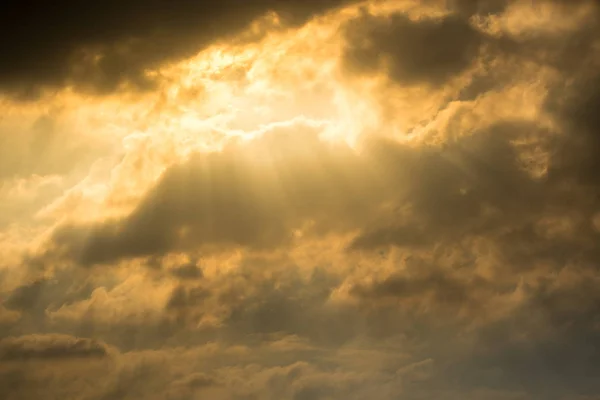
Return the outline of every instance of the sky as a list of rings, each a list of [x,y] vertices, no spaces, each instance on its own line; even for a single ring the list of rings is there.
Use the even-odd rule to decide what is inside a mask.
[[[197,0],[103,0],[3,1],[0,8],[0,395],[5,400],[593,400],[600,400],[600,162],[600,2],[593,0]]]

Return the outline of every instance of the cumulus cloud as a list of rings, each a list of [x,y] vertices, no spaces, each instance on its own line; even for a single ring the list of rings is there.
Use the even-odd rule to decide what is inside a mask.
[[[208,90],[207,94],[244,111],[224,112],[222,125],[194,109],[196,103],[176,106],[200,120],[191,130],[155,139],[170,157],[147,156],[148,146],[128,147],[131,168],[117,168],[98,175],[124,186],[148,168],[153,170],[121,213],[93,213],[79,220],[60,213],[19,259],[1,264],[1,277],[8,277],[0,295],[0,358],[0,388],[15,398],[35,398],[41,389],[51,398],[122,399],[379,399],[590,399],[598,395],[599,296],[600,188],[597,183],[599,74],[598,3],[594,1],[446,1],[408,2],[372,2],[361,9],[350,7],[304,31],[289,25],[285,46],[265,40],[263,54],[254,47],[248,58],[299,48],[293,61],[309,63],[314,35],[331,32],[327,55],[319,53],[320,67],[303,74],[290,67],[267,76],[266,70],[247,68],[245,81],[218,81],[236,96]],[[108,11],[102,16],[113,36],[90,39],[83,30],[71,49],[84,49],[91,42],[108,51],[134,31],[130,50],[163,37],[187,43],[147,63],[143,51],[130,66],[133,75],[113,75],[115,82],[134,78],[144,67],[174,59],[222,34],[216,31],[188,42],[181,39],[204,28],[174,17],[183,26],[161,25],[152,5],[125,32]],[[279,123],[257,106],[271,107],[252,91],[279,99],[279,90],[302,75],[301,87],[325,97],[315,110],[287,101]],[[66,75],[32,76],[15,84],[63,84]],[[207,149],[197,145],[205,131],[219,131],[224,145]],[[287,11],[290,2],[249,4],[256,16],[269,8]],[[299,6],[298,23],[340,1],[320,6]],[[235,47],[219,49],[214,57],[236,59]],[[249,14],[230,26],[232,34],[252,19]],[[213,88],[216,84],[206,73],[202,85]],[[213,14],[227,20],[230,14],[216,8]],[[188,70],[184,85],[195,85]],[[80,190],[92,190],[84,180]]]
[[[285,244],[293,239],[293,231],[301,229],[313,219],[317,224],[311,230],[320,231],[356,223],[348,219],[358,220],[368,211],[370,192],[386,191],[385,187],[369,179],[367,171],[361,171],[361,159],[347,145],[330,145],[318,139],[318,132],[301,124],[283,132],[277,129],[251,144],[232,145],[220,153],[198,154],[186,162],[168,169],[131,215],[120,221],[110,221],[94,226],[65,226],[57,230],[54,237],[56,251],[62,252],[84,264],[105,263],[125,257],[146,256],[178,250],[188,250],[204,245],[247,246],[253,248],[267,248]]]
[[[436,19],[426,19],[412,20],[407,15],[399,13],[391,16],[379,17],[366,14],[355,20],[349,21],[346,33],[348,44],[345,54],[345,60],[351,70],[366,73],[383,72],[392,80],[407,84],[419,84],[440,85],[467,69],[476,60],[482,39],[481,33],[474,29],[466,19],[451,15]]]
[[[337,0],[329,0],[316,2],[264,0],[249,2],[233,0],[223,2],[205,1],[194,2],[184,1],[169,2],[132,0],[127,2],[113,1],[99,5],[80,4],[76,1],[63,1],[50,5],[43,2],[23,3],[11,1],[2,5],[2,36],[15,39],[3,41],[1,52],[6,55],[0,67],[0,85],[3,90],[15,93],[22,97],[32,97],[45,87],[60,87],[72,84],[103,93],[114,91],[124,82],[143,88],[152,87],[153,81],[144,72],[165,63],[191,56],[214,41],[231,37],[245,28],[255,19],[270,11],[280,12],[291,25],[296,25],[317,14],[348,2]],[[7,28],[13,20],[27,20],[26,24]]]
[[[350,248],[372,248],[377,246],[430,244],[451,233],[481,234],[495,227],[494,222],[501,218],[516,218],[539,211],[545,189],[519,164],[519,149],[509,143],[523,130],[534,129],[528,122],[505,122],[447,144],[444,148],[414,148],[384,139],[369,139],[361,153],[343,144],[330,144],[318,138],[317,133],[301,126],[288,132],[274,131],[250,144],[234,145],[217,154],[198,154],[189,161],[168,169],[131,215],[120,221],[109,221],[90,226],[65,225],[56,230],[50,252],[56,252],[83,264],[109,263],[124,258],[166,254],[172,251],[185,251],[204,246],[239,246],[258,249],[292,244],[295,232],[304,231],[305,235],[322,235],[332,232],[363,230]]]

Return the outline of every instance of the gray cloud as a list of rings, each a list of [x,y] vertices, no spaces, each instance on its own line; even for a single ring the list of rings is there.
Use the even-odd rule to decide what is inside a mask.
[[[54,238],[56,251],[61,252],[83,264],[105,263],[128,257],[165,254],[176,249],[189,250],[201,245],[244,246],[252,248],[270,248],[288,243],[292,240],[293,229],[299,229],[310,219],[316,221],[313,231],[322,232],[348,226],[348,215],[354,220],[365,219],[369,212],[370,199],[377,193],[388,191],[385,187],[369,178],[369,172],[362,169],[360,158],[348,147],[329,145],[317,138],[318,131],[300,125],[289,131],[273,131],[249,147],[233,145],[222,153],[198,154],[187,162],[169,169],[132,214],[123,220],[106,222],[95,226],[64,226],[56,231]]]
[[[228,0],[219,2],[178,0],[173,2],[128,0],[124,1],[110,1],[99,4],[81,3],[77,1],[62,1],[49,4],[40,0],[26,3],[14,1],[4,2],[0,11],[1,36],[12,40],[2,40],[0,51],[4,56],[0,68],[0,88],[25,98],[35,96],[41,87],[59,87],[73,83],[83,88],[101,93],[113,91],[124,81],[141,88],[151,87],[154,83],[143,74],[146,69],[158,66],[163,62],[191,56],[215,40],[230,37],[244,28],[254,19],[271,10],[280,12],[294,26],[317,14],[347,2],[340,0],[327,0],[318,2],[265,0],[251,1]],[[15,20],[26,21],[22,24],[11,24]]]
[[[58,334],[54,335],[31,335],[5,338],[0,341],[0,358],[6,361],[11,360],[52,359],[67,359],[74,358],[103,357],[107,356],[107,349],[102,343],[92,339],[78,338]]]
[[[348,45],[345,51],[344,60],[349,69],[357,72],[370,73],[382,71],[393,81],[405,84],[425,84],[440,85],[465,70],[476,60],[483,36],[464,19],[453,15],[437,19],[412,20],[404,14],[395,14],[389,17],[377,17],[366,14],[349,22],[346,31]]]
[[[472,135],[448,142],[441,150],[437,148],[409,151],[385,143],[379,144],[382,157],[378,157],[386,170],[393,171],[397,180],[400,173],[411,174],[402,184],[406,193],[398,207],[404,207],[409,210],[408,217],[399,216],[389,219],[391,226],[382,226],[369,230],[355,239],[351,247],[355,249],[392,245],[422,245],[449,238],[486,234],[510,220],[535,214],[544,201],[544,188],[535,181],[519,163],[519,151],[511,144],[511,140],[538,128],[533,124],[520,121],[506,121],[489,127]]]
[[[202,269],[198,267],[196,263],[190,262],[189,263],[176,267],[171,270],[172,275],[177,278],[186,280],[191,279],[198,279],[202,278],[203,274]]]
[[[181,385],[193,388],[200,388],[212,386],[219,384],[215,379],[215,378],[203,373],[193,373],[178,381],[173,384],[177,385]]]
[[[510,4],[511,0],[448,0],[447,2],[448,8],[464,15],[471,16],[476,14],[481,15],[498,14],[505,10],[508,5]]]
[[[199,246],[240,246],[258,249],[292,244],[293,232],[311,219],[315,224],[308,234],[318,235],[337,230],[358,229],[363,230],[350,246],[350,250],[373,249],[383,246],[426,246],[436,242],[471,237],[499,235],[509,241],[530,229],[528,240],[534,241],[538,234],[531,230],[538,220],[559,210],[566,212],[571,205],[564,202],[577,201],[589,214],[594,212],[593,204],[583,198],[585,189],[570,178],[566,182],[555,182],[552,167],[567,146],[547,139],[547,151],[557,155],[550,158],[551,173],[546,180],[533,177],[522,163],[521,149],[511,143],[519,138],[548,134],[542,128],[526,121],[505,121],[447,143],[443,148],[416,149],[379,139],[372,141],[362,155],[354,154],[348,149],[331,147],[317,140],[305,147],[316,154],[320,164],[317,170],[306,153],[300,156],[282,147],[272,147],[282,157],[273,161],[277,176],[251,161],[238,156],[236,147],[218,155],[200,155],[185,164],[171,168],[131,215],[123,220],[106,222],[95,226],[64,226],[55,231],[53,250],[82,264],[108,263],[127,257],[160,255],[177,250],[191,250]],[[395,205],[394,211],[382,211],[382,205],[391,202]],[[571,197],[561,189],[566,184],[570,185]],[[568,243],[550,245],[556,251]],[[184,270],[177,269],[172,272],[180,277]],[[514,246],[512,253],[516,255],[520,246]],[[595,236],[590,225],[588,235]],[[196,270],[188,267],[190,274]]]
[[[21,311],[37,317],[43,316],[46,310],[51,309],[56,309],[61,307],[86,298],[90,296],[95,288],[99,286],[109,287],[114,286],[115,282],[113,278],[105,276],[97,280],[93,277],[85,273],[81,273],[76,270],[64,270],[56,273],[53,278],[40,278],[25,282],[8,293],[3,299],[3,305],[9,309]]]
[[[437,271],[428,273],[423,276],[395,276],[389,277],[380,282],[375,283],[368,286],[360,285],[354,286],[351,290],[351,294],[359,297],[368,298],[378,298],[395,297],[400,299],[423,298],[429,295],[434,295],[437,303],[444,303],[451,307],[473,301],[467,297],[474,291],[472,287],[485,285],[487,283],[476,276],[472,278],[474,282],[464,283],[450,277],[448,273],[444,273]]]
[[[481,85],[459,105],[469,123],[453,121],[439,135],[442,144],[414,145],[381,138],[366,139],[360,151],[318,140],[318,130],[302,124],[268,133],[250,144],[233,144],[220,153],[200,154],[169,168],[128,217],[86,225],[61,225],[50,238],[48,253],[29,261],[65,269],[54,278],[25,283],[3,296],[3,307],[23,315],[9,332],[18,338],[0,342],[14,358],[43,358],[71,352],[74,363],[110,345],[120,349],[116,364],[101,374],[77,363],[77,370],[51,374],[42,368],[30,371],[0,367],[0,388],[16,398],[38,398],[32,388],[43,389],[55,397],[97,399],[340,399],[529,399],[540,400],[593,399],[599,392],[599,294],[600,190],[596,180],[599,121],[596,115],[599,87],[594,39],[580,32],[558,38],[544,33],[494,43],[493,56],[516,63],[514,69],[491,73],[491,86]],[[433,33],[466,59],[439,59],[445,73],[429,62],[436,57],[400,41],[400,48],[421,64],[422,71],[388,48],[404,83],[431,82],[440,85],[476,60],[480,40],[456,15],[439,26],[419,25],[397,16],[389,20],[374,20],[374,29],[397,18],[400,32]],[[532,65],[550,69],[542,111],[530,119],[507,118],[476,96],[492,87],[499,89],[512,74],[518,80],[520,67]],[[502,14],[501,2],[456,3],[466,15]],[[192,260],[173,267],[170,255]],[[456,30],[465,33],[458,45],[451,34]],[[582,35],[581,47],[564,46]],[[110,263],[114,268],[79,268]],[[477,50],[461,52],[463,41]],[[235,255],[210,251],[235,249]],[[155,268],[141,267],[150,258]],[[418,34],[416,44],[429,43]],[[165,290],[158,302],[157,286]],[[208,258],[199,264],[196,254]]]
[[[55,232],[53,250],[83,264],[109,263],[122,258],[165,254],[175,250],[190,250],[202,245],[242,246],[258,249],[290,244],[295,231],[311,220],[315,224],[307,233],[317,235],[337,230],[364,229],[365,233],[356,239],[353,248],[372,248],[380,245],[427,244],[453,233],[481,234],[492,229],[500,218],[516,218],[531,212],[542,202],[544,191],[518,163],[518,152],[509,141],[535,126],[516,121],[499,124],[472,136],[459,139],[442,149],[415,149],[385,140],[373,139],[361,156],[343,145],[330,145],[317,139],[310,131],[304,131],[303,144],[296,144],[287,133],[279,132],[261,139],[248,150],[234,146],[220,154],[198,155],[184,164],[170,168],[132,214],[122,221],[110,221],[93,226],[63,226]],[[382,214],[382,204],[393,202],[407,216]],[[254,150],[258,156],[273,157],[264,165],[242,154]],[[386,219],[391,226],[378,226],[380,218]]]
[[[600,103],[600,74],[579,70],[580,75],[570,86],[556,88],[563,93],[561,97],[552,97],[548,99],[547,106],[550,111],[554,111],[569,134],[561,138],[557,144],[557,153],[551,166],[550,175],[551,179],[561,180],[570,179],[586,185],[596,186],[595,171],[598,166],[598,156],[600,152],[600,139],[598,133],[600,129],[600,120],[596,111]]]

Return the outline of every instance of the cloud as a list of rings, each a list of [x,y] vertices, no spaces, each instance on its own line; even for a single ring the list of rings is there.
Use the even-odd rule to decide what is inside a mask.
[[[270,11],[281,12],[288,23],[297,25],[315,15],[347,3],[340,0],[329,0],[317,2],[263,0],[248,2],[229,0],[223,2],[205,1],[177,1],[173,2],[128,0],[106,2],[101,5],[82,4],[76,1],[63,1],[50,5],[40,1],[26,5],[16,2],[3,4],[0,36],[14,38],[4,41],[0,50],[4,56],[0,68],[0,88],[24,98],[33,97],[42,89],[74,85],[102,93],[114,91],[124,82],[139,88],[152,87],[154,82],[144,73],[166,62],[176,61],[193,55],[216,40],[230,38],[245,28],[255,19]],[[27,20],[27,24],[7,29],[11,20]]]
[[[409,85],[426,84],[438,86],[466,70],[475,62],[483,38],[482,34],[472,27],[467,20],[453,15],[446,16],[439,19],[424,19],[414,20],[402,13],[381,17],[365,14],[355,20],[349,21],[346,30],[346,39],[348,44],[345,50],[344,61],[350,70],[369,74],[381,72],[387,75],[392,81]]]
[[[97,150],[102,151],[104,146],[100,141],[93,143],[83,139],[83,135],[74,133],[72,127],[66,127],[64,121],[60,115],[54,116],[41,113],[37,115],[20,115],[16,112],[10,113],[0,123],[0,182],[17,178],[29,178],[33,176],[65,175],[89,166],[98,154]]]
[[[199,151],[197,145],[160,164],[161,176],[137,197],[139,203],[115,217],[94,213],[84,222],[64,218],[57,221],[25,256],[2,269],[1,277],[8,277],[0,309],[0,353],[7,359],[36,359],[36,363],[0,363],[0,391],[16,398],[37,398],[41,390],[56,398],[117,399],[365,399],[590,399],[597,394],[599,327],[598,310],[600,215],[599,188],[596,180],[599,121],[595,114],[599,88],[596,2],[494,2],[455,2],[451,11],[434,1],[408,4],[406,13],[372,5],[368,14],[345,10],[331,29],[344,37],[338,52],[322,63],[328,72],[338,63],[349,109],[347,120],[297,116],[291,104],[278,124],[270,119],[250,134],[229,138],[221,151]],[[352,145],[329,135],[338,125],[352,129],[354,123],[365,129]],[[378,104],[365,125],[353,118],[365,104]],[[132,165],[147,154],[147,146],[129,147]],[[111,181],[126,181],[136,174],[125,168],[111,174]],[[300,48],[315,38],[289,35],[288,39]],[[243,118],[232,117],[232,125],[246,127],[247,109]],[[277,73],[292,81],[299,76],[282,68]],[[325,89],[323,104],[339,100]],[[307,75],[301,86],[322,81]],[[149,156],[143,170],[160,162]],[[362,50],[374,56],[347,57]]]
[[[452,307],[472,300],[467,298],[474,290],[460,282],[452,279],[447,273],[430,273],[422,277],[398,276],[389,277],[382,281],[366,286],[358,284],[351,289],[351,294],[359,297],[368,298],[378,298],[395,297],[402,300],[409,300],[412,298],[423,299],[430,295],[435,296],[437,302],[441,304],[444,303]],[[482,282],[475,277],[472,286],[478,285],[481,286]]]
[[[188,263],[172,269],[171,272],[174,276],[180,279],[186,280],[191,279],[198,279],[202,278],[203,274],[202,269],[192,262]]]
[[[524,121],[507,121],[492,125],[469,136],[446,142],[442,149],[429,149],[409,150],[386,143],[382,144],[380,160],[388,171],[393,171],[398,182],[400,174],[411,174],[403,181],[404,198],[396,206],[398,210],[396,218],[390,218],[388,224],[374,228],[367,229],[352,242],[351,249],[370,249],[389,245],[418,246],[466,235],[483,235],[502,224],[498,219],[508,220],[535,213],[543,197],[543,188],[519,162],[520,150],[511,144],[511,139],[538,127]]]
[[[557,115],[559,121],[569,134],[560,139],[557,145],[557,154],[549,172],[552,179],[561,180],[574,180],[583,184],[595,186],[594,171],[597,166],[598,155],[600,151],[600,144],[597,132],[600,128],[600,120],[594,111],[600,103],[600,76],[596,73],[591,74],[584,70],[578,78],[570,86],[557,88],[557,90],[562,90],[562,98],[554,97],[548,100],[547,107]]]
[[[360,171],[362,161],[347,145],[330,145],[318,138],[319,131],[301,124],[285,130],[276,129],[249,145],[232,145],[220,153],[205,154],[199,153],[186,162],[168,169],[135,210],[123,220],[103,222],[92,226],[63,226],[54,233],[54,250],[83,264],[109,263],[122,258],[166,254],[177,249],[185,251],[198,246],[239,246],[260,249],[286,244],[292,240],[293,230],[302,229],[313,219],[317,224],[310,229],[324,232],[354,223],[347,219],[350,214],[355,221],[368,213],[369,192],[378,193],[387,189],[368,178],[368,171]]]
[[[447,2],[451,10],[454,10],[467,16],[471,16],[475,14],[481,15],[498,14],[505,10],[511,0],[451,0]]]
[[[47,278],[43,277],[25,281],[18,286],[9,291],[3,299],[3,304],[6,308],[26,313],[36,317],[43,316],[47,310],[84,299],[91,295],[97,284],[110,286],[110,277],[107,281],[102,279],[95,281],[88,274],[81,274],[76,271],[66,270],[56,272],[52,278]]]
[[[428,244],[454,233],[482,234],[492,229],[499,218],[517,218],[529,212],[542,201],[544,190],[520,163],[520,151],[509,142],[521,132],[537,128],[527,122],[513,121],[491,126],[471,136],[460,138],[441,149],[417,149],[385,139],[368,139],[361,153],[341,144],[330,144],[318,138],[317,133],[300,125],[286,132],[276,130],[250,144],[233,145],[220,153],[196,155],[186,162],[168,169],[133,212],[122,220],[101,222],[90,225],[64,225],[56,229],[47,256],[58,255],[85,265],[114,262],[126,258],[163,255],[173,251],[185,251],[200,247],[206,250],[239,246],[254,249],[267,249],[294,243],[295,232],[318,236],[333,232],[363,231],[350,247],[356,249],[392,245],[411,245]],[[508,195],[512,191],[519,191],[518,197]],[[294,135],[303,135],[301,144]]]
[[[194,388],[200,388],[212,386],[218,384],[216,380],[212,377],[206,374],[202,373],[194,373],[174,383],[174,385],[180,385],[189,387]]]
[[[107,349],[104,344],[93,339],[77,338],[64,335],[29,335],[25,336],[5,338],[0,341],[0,358],[6,361],[13,360],[57,359],[86,358],[106,357],[108,354]]]

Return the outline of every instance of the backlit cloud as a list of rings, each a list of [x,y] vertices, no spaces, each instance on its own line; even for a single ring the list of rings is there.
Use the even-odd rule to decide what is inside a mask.
[[[0,325],[0,392],[10,399],[332,399],[595,399],[600,393],[599,343],[600,186],[595,178],[599,167],[600,45],[600,4],[594,0],[336,1],[268,1],[207,3],[136,1],[98,6],[66,3],[34,6],[8,5],[1,18],[29,20],[13,33],[0,29],[15,39],[0,46],[7,58],[0,63]]]

